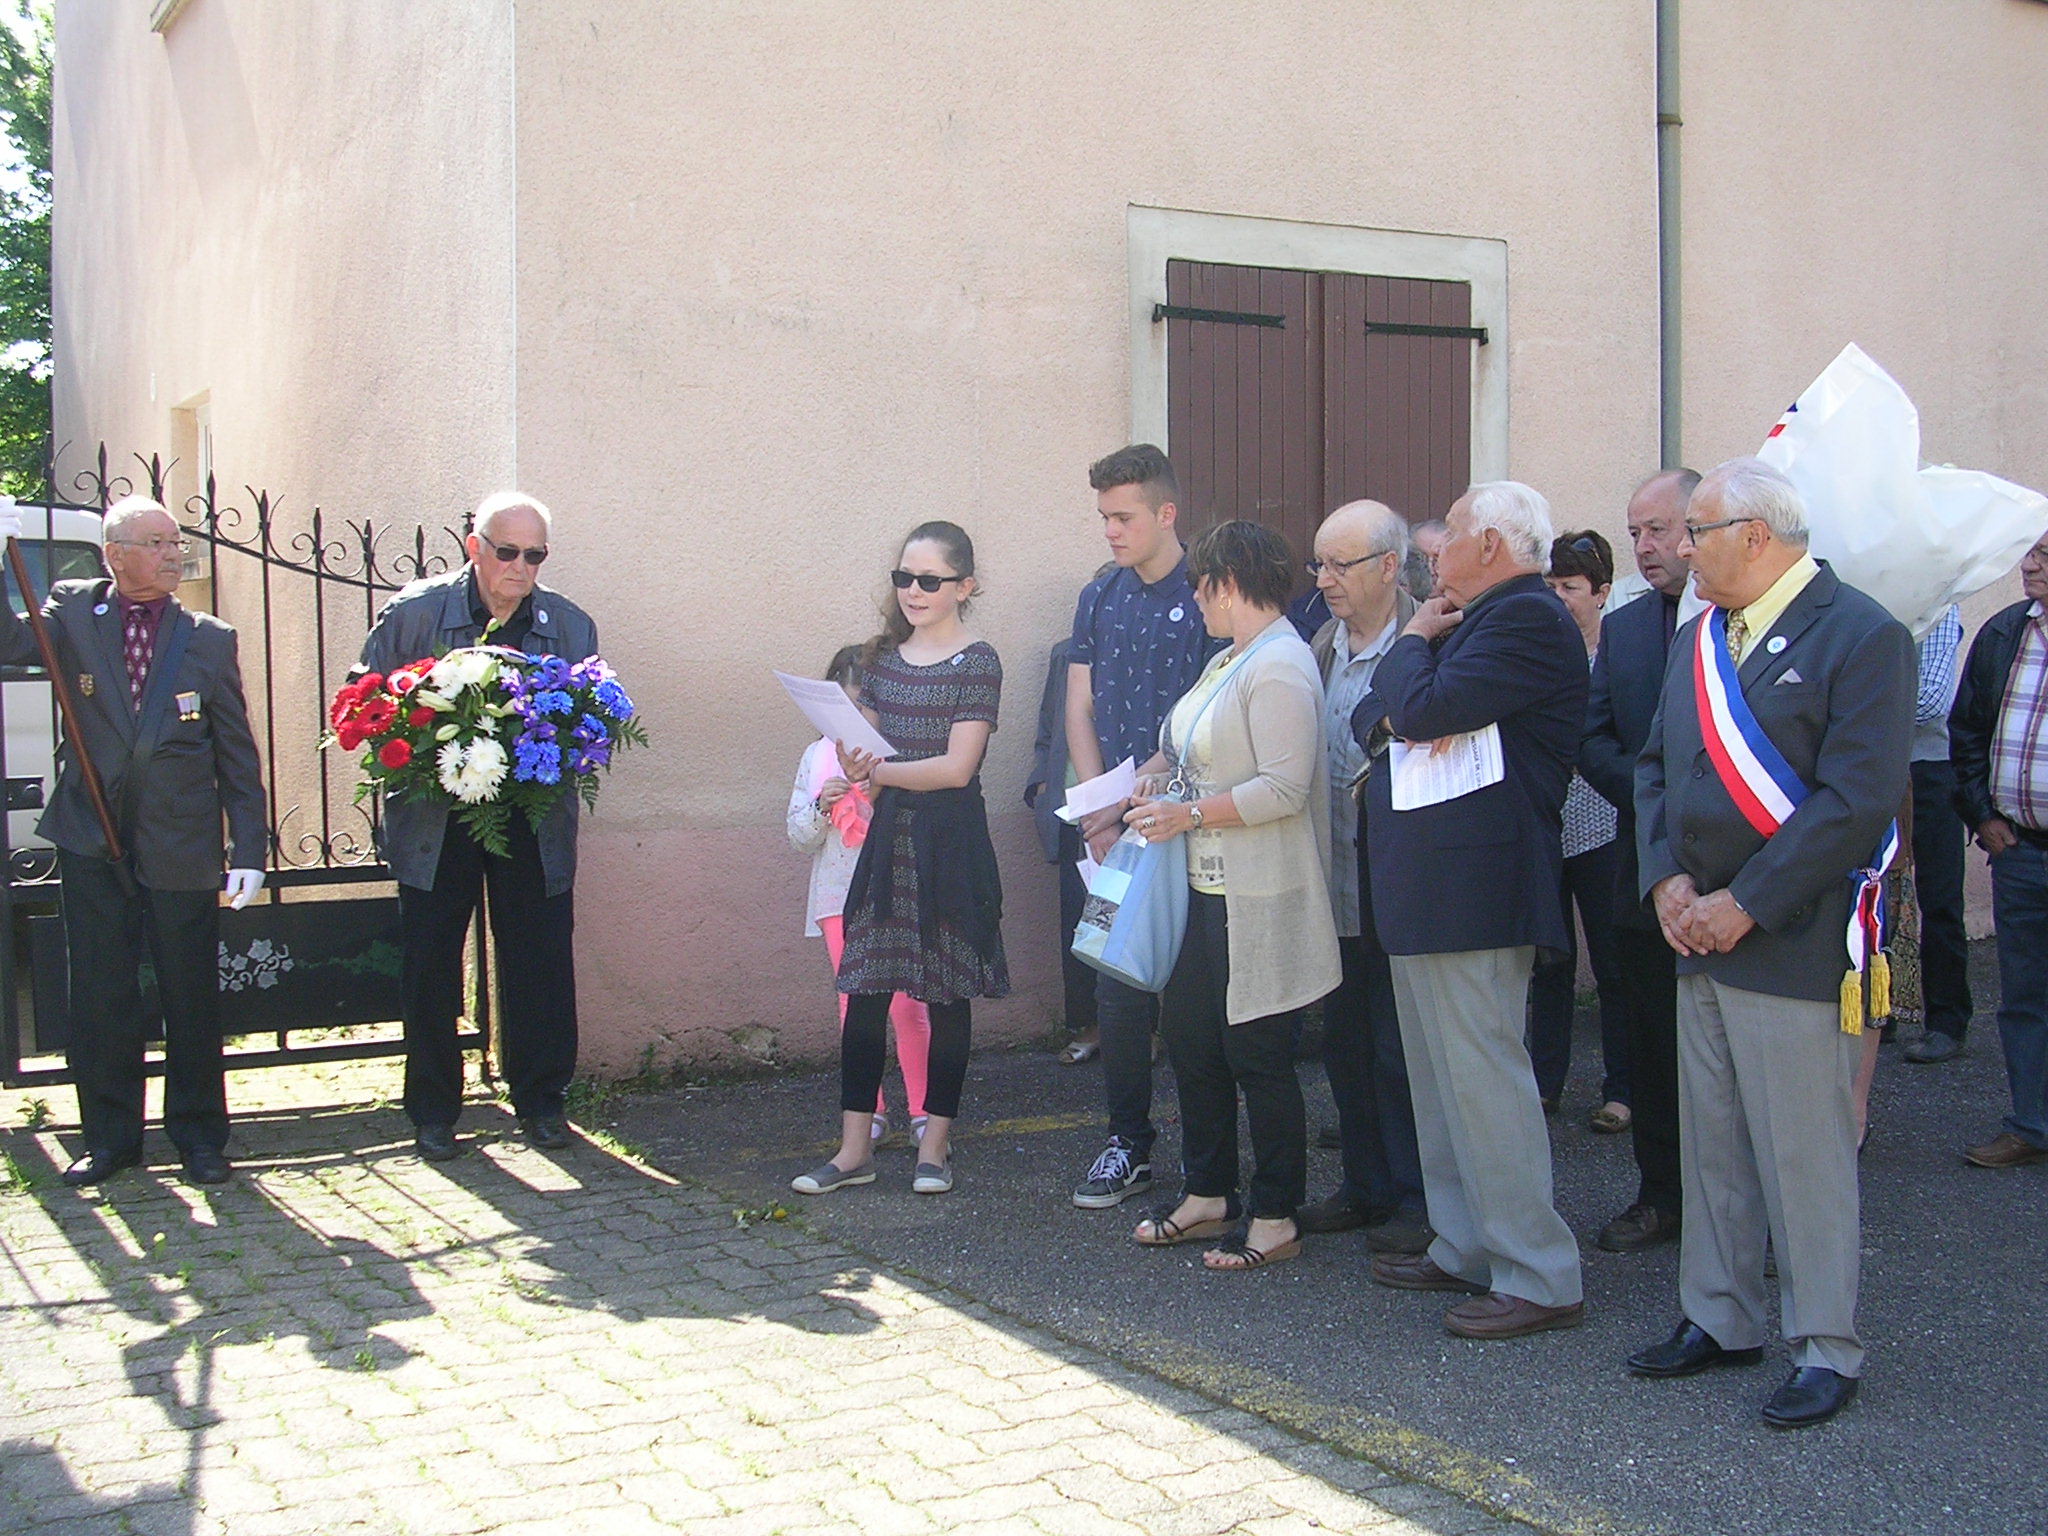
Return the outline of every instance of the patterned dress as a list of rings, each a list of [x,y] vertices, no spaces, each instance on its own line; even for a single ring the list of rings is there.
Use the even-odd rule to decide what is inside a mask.
[[[866,848],[886,837],[890,850],[887,896],[874,908],[848,911],[838,988],[844,994],[902,992],[928,1003],[948,1003],[976,997],[1002,998],[1011,988],[998,929],[978,949],[963,914],[927,908],[934,894],[920,891],[914,837],[918,795],[884,789],[892,804],[885,829],[881,805]],[[944,755],[953,724],[959,721],[997,722],[1002,673],[996,651],[978,640],[945,661],[921,667],[904,661],[898,652],[884,652],[867,671],[860,702],[875,712],[879,730],[897,751],[896,761],[918,761]],[[977,781],[964,792],[933,792],[937,795],[972,794],[972,816],[959,833],[974,846],[938,849],[936,856],[952,866],[983,862],[994,873]],[[923,919],[931,916],[929,940]]]

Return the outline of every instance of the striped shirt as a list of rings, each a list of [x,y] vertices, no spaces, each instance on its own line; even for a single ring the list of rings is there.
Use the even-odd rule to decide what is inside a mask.
[[[1989,796],[2000,814],[2016,824],[2037,831],[2048,831],[2048,615],[2039,601],[2031,603],[2007,682],[1990,747]]]

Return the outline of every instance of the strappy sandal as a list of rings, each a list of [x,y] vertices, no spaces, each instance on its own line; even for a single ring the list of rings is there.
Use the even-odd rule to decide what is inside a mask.
[[[1632,1123],[1632,1113],[1630,1107],[1617,1101],[1611,1101],[1602,1105],[1588,1117],[1589,1128],[1598,1134],[1617,1134],[1628,1130]]]
[[[1069,1043],[1058,1052],[1056,1058],[1059,1063],[1069,1065],[1083,1064],[1097,1058],[1100,1052],[1099,1042],[1086,1042],[1077,1040]]]
[[[1252,1247],[1248,1242],[1248,1229],[1239,1232],[1204,1254],[1205,1268],[1217,1272],[1244,1272],[1298,1257],[1302,1251],[1302,1239],[1298,1228],[1295,1237],[1268,1250],[1263,1251]],[[1214,1262],[1221,1255],[1232,1262]]]
[[[1141,1246],[1171,1246],[1203,1241],[1226,1234],[1234,1229],[1242,1218],[1239,1198],[1234,1196],[1227,1197],[1225,1214],[1220,1217],[1194,1222],[1184,1227],[1174,1221],[1172,1213],[1179,1207],[1180,1201],[1159,1208],[1141,1221],[1132,1241]],[[1150,1229],[1151,1236],[1137,1235]]]

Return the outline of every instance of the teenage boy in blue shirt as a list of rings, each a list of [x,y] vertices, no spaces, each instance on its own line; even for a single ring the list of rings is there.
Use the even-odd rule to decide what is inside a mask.
[[[1221,643],[1208,637],[1194,598],[1177,529],[1179,488],[1167,455],[1149,443],[1122,448],[1090,466],[1090,482],[1116,569],[1092,581],[1079,596],[1070,642],[1066,713],[1068,748],[1078,780],[1090,779],[1129,756],[1142,764],[1158,750],[1161,721]],[[1097,977],[1097,1016],[1110,1131],[1108,1142],[1072,1195],[1075,1206],[1103,1210],[1152,1187],[1152,1041],[1158,998],[1104,976]],[[1081,833],[1098,861],[1120,835],[1127,801],[1083,818]]]

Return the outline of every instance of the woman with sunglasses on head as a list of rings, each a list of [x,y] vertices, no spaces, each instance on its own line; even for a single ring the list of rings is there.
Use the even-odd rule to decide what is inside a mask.
[[[930,1019],[925,1125],[912,1186],[919,1194],[941,1194],[953,1188],[949,1138],[964,1081],[971,1035],[971,999],[1007,995],[1010,983],[999,928],[1002,894],[977,774],[998,715],[1002,672],[994,647],[970,634],[961,620],[976,589],[974,550],[967,533],[951,522],[933,521],[914,528],[901,549],[880,631],[863,650],[860,702],[896,752],[883,760],[842,744],[839,751],[845,779],[865,786],[874,802],[874,819],[847,893],[838,987],[848,998],[841,1053],[842,1143],[831,1160],[791,1182],[799,1193],[819,1194],[875,1180],[870,1121],[885,1065],[887,1019],[892,995],[900,991],[927,1004]]]
[[[1306,1142],[1303,1100],[1293,1060],[1302,1009],[1335,990],[1342,976],[1328,883],[1329,801],[1319,668],[1285,613],[1294,566],[1279,534],[1247,521],[1231,521],[1202,534],[1187,550],[1187,567],[1209,635],[1230,640],[1162,722],[1161,753],[1145,766],[1151,791],[1125,815],[1128,826],[1148,841],[1185,837],[1190,900],[1183,948],[1161,999],[1159,1028],[1174,1064],[1183,1131],[1184,1196],[1138,1225],[1133,1240],[1147,1247],[1221,1238],[1203,1259],[1211,1270],[1240,1271],[1299,1255],[1297,1210],[1305,1198]],[[1257,1160],[1244,1206],[1239,1199],[1238,1119],[1241,1095]]]

